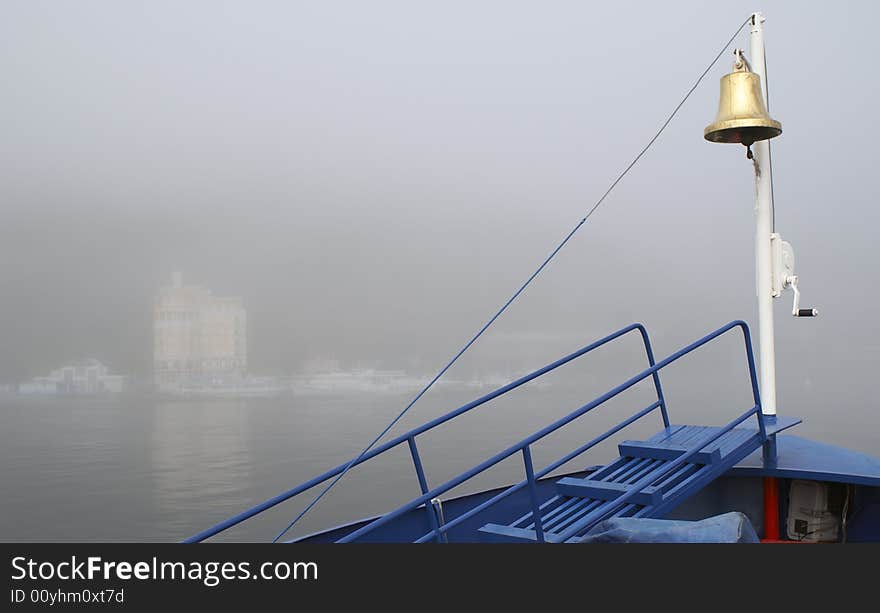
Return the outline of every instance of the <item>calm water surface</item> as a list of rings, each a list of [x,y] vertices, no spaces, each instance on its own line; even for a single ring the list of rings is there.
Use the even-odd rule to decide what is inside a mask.
[[[176,541],[291,487],[356,455],[409,400],[409,395],[318,396],[244,400],[170,401],[132,397],[63,399],[7,397],[0,401],[0,456],[3,492],[0,541]],[[593,397],[581,389],[519,391],[510,401],[493,403],[420,439],[419,446],[431,484],[440,483]],[[303,521],[294,534],[301,534],[393,508],[420,493],[405,445],[367,467],[355,468]],[[543,466],[591,436],[651,402],[650,388],[627,392],[621,402],[570,426],[534,450],[536,465]],[[304,495],[222,535],[224,540],[270,540],[311,498]],[[811,419],[797,433],[871,453],[876,443],[875,436],[845,423]],[[392,432],[398,433],[475,397],[472,391],[441,391],[425,401]],[[673,422],[719,423],[741,411],[694,404],[690,414],[673,411]],[[471,490],[521,479],[521,462],[509,461],[467,487]],[[625,439],[648,435],[658,429],[659,416],[626,432]],[[570,468],[601,462],[614,452],[607,445]]]

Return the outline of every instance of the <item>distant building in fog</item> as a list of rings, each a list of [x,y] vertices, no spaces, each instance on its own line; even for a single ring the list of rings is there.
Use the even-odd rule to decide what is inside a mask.
[[[48,376],[35,378],[21,384],[18,389],[19,393],[26,394],[71,394],[118,393],[124,391],[128,382],[127,377],[122,375],[110,375],[107,367],[97,360],[89,358],[64,366],[51,372]]]
[[[181,273],[174,273],[171,286],[162,287],[155,301],[154,312],[154,380],[162,390],[174,390],[194,381],[217,380],[242,377],[247,370],[246,335],[246,312],[239,297],[214,297],[209,289],[193,285],[182,285]]]

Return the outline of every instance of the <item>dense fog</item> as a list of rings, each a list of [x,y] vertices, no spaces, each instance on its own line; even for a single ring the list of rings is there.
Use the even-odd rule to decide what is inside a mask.
[[[432,6],[402,2],[323,4],[272,2],[55,3],[8,2],[0,28],[0,68],[5,90],[0,102],[0,279],[2,283],[0,381],[17,382],[82,356],[94,356],[122,374],[150,378],[153,298],[175,270],[219,295],[240,296],[248,310],[249,368],[260,373],[292,373],[316,357],[425,375],[436,371],[495,311],[579,220],[661,123],[752,7],[686,2],[639,5],[635,12],[612,4],[456,2]],[[637,319],[649,325],[661,355],[735,317],[755,323],[752,168],[740,146],[709,144],[701,133],[717,112],[718,79],[731,68],[729,52],[714,68],[661,138],[537,281],[456,368],[469,371],[519,372]],[[817,320],[793,320],[789,293],[776,303],[780,399],[831,405],[843,388],[851,404],[867,409],[877,341],[875,269],[878,179],[872,135],[878,134],[875,5],[849,2],[828,13],[814,4],[766,1],[771,113],[785,128],[773,145],[777,230],[795,246],[804,304],[821,310]]]

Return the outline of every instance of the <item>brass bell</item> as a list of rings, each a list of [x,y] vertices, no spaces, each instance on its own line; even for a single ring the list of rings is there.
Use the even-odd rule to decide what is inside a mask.
[[[729,143],[740,143],[748,147],[754,142],[773,138],[782,133],[781,123],[771,118],[764,103],[759,75],[748,70],[746,62],[742,58],[735,65],[735,71],[722,77],[720,95],[719,110],[715,121],[704,129],[704,139],[714,142]]]

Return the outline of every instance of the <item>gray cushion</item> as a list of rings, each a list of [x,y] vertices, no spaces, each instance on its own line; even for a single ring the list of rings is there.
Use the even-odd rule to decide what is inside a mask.
[[[639,518],[613,518],[599,523],[579,541],[584,543],[760,543],[755,531],[748,518],[742,512],[730,512],[697,521],[672,520]]]

